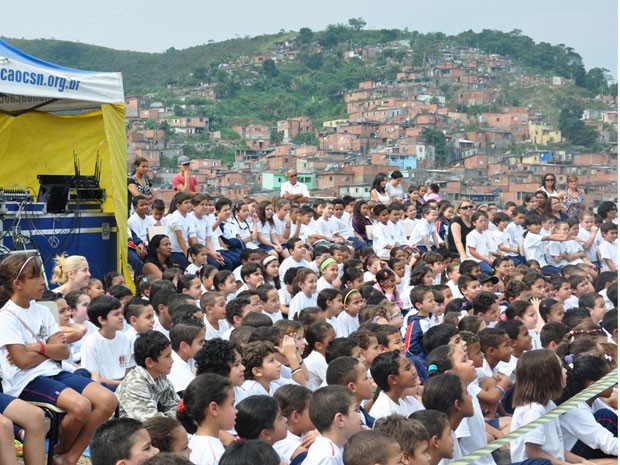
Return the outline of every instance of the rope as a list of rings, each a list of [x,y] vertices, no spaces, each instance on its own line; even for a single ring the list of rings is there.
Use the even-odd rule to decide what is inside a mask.
[[[533,430],[570,410],[581,402],[589,400],[606,389],[613,386],[618,383],[618,369],[616,368],[598,381],[574,396],[570,399],[541,417],[532,422],[525,425],[500,439],[496,440],[484,447],[479,449],[472,453],[455,461],[451,462],[451,465],[465,465],[474,462],[482,457],[491,453],[495,450],[528,432]]]

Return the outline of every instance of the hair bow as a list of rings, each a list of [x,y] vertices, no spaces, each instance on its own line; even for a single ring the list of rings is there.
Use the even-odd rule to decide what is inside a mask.
[[[181,400],[177,405],[177,412],[179,413],[183,413],[186,411],[186,407],[183,400]]]

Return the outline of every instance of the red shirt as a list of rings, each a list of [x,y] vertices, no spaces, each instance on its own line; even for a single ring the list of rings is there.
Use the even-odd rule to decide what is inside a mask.
[[[183,187],[185,183],[185,179],[181,175],[177,174],[172,178],[172,186],[173,190],[180,190],[179,187]],[[198,182],[196,178],[191,175],[189,179],[190,184],[190,188],[189,192],[199,192],[198,186]]]

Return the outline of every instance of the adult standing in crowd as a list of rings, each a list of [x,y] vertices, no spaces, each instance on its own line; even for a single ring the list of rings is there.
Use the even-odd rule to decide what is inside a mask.
[[[398,170],[395,171],[390,174],[390,181],[386,184],[385,189],[387,193],[390,197],[392,201],[403,202],[405,195],[404,190],[402,184],[403,174]]]
[[[544,191],[547,197],[554,196],[558,196],[559,192],[556,189],[556,179],[555,174],[551,173],[543,175],[542,179],[541,186],[538,190]]]
[[[281,194],[280,196],[290,201],[295,201],[301,203],[305,203],[309,201],[310,197],[308,187],[302,183],[298,181],[298,175],[295,169],[287,170],[287,182],[283,183],[281,187]]]
[[[147,175],[148,167],[148,160],[143,157],[137,157],[134,162],[134,171],[131,176],[129,176],[127,180],[128,192],[128,205],[131,206],[132,198],[139,195],[143,195],[150,204],[154,197],[154,193],[151,182]]]
[[[567,189],[559,194],[559,196],[563,202],[566,208],[566,214],[570,217],[580,218],[582,213],[586,210],[585,196],[584,191],[578,188],[578,178],[574,175],[569,175],[567,178]]]
[[[195,193],[199,192],[198,182],[196,178],[190,174],[190,159],[186,156],[182,156],[178,158],[179,172],[172,178],[172,189],[178,192],[186,192],[193,196]]]
[[[375,177],[371,185],[370,195],[371,199],[377,202],[388,206],[391,202],[391,198],[389,194],[386,190],[387,180],[387,175],[384,173],[378,173]]]
[[[464,199],[457,203],[455,215],[450,223],[450,231],[447,238],[448,249],[452,252],[458,253],[462,261],[467,259],[466,236],[474,229],[471,220],[471,216],[473,212],[474,206],[470,200]]]

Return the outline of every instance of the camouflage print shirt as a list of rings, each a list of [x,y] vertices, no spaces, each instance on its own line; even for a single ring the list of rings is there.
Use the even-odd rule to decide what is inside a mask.
[[[137,366],[125,377],[117,389],[116,394],[119,399],[120,416],[133,418],[142,421],[155,416],[164,416],[175,417],[177,404],[181,400],[176,393],[172,384],[165,375],[159,376],[155,381],[147,370],[141,366]]]

